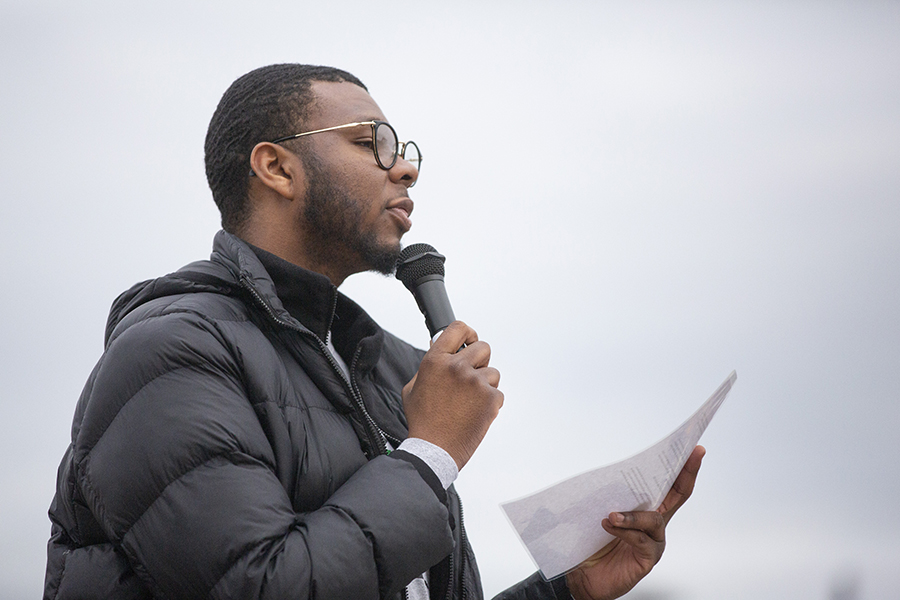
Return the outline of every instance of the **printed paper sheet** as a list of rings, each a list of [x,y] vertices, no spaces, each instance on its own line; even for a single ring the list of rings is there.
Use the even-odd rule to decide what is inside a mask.
[[[600,526],[601,520],[614,511],[654,510],[659,506],[709,423],[736,380],[736,372],[732,372],[707,401],[686,421],[668,436],[646,450],[626,460],[581,474],[524,498],[502,504],[502,508],[532,558],[545,577],[550,579],[572,569],[615,539]]]

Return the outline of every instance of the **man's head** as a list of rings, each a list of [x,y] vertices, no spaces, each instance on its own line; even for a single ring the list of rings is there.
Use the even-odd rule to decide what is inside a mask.
[[[354,76],[336,69],[298,65],[276,65],[255,71],[237,80],[225,94],[211,122],[207,139],[207,172],[214,197],[222,213],[223,228],[300,266],[325,274],[337,285],[348,275],[363,270],[390,272],[400,248],[400,238],[409,229],[412,204],[407,191],[419,175],[415,166],[399,156],[391,167],[389,152],[373,152],[374,124],[387,120],[366,89]]]
[[[310,87],[314,81],[348,82],[365,89],[365,85],[352,74],[331,67],[295,64],[277,64],[256,69],[237,79],[224,93],[209,124],[205,144],[205,161],[207,178],[215,201],[221,213],[223,229],[236,234],[248,217],[247,192],[250,154],[257,143],[276,139],[304,124],[314,100]]]

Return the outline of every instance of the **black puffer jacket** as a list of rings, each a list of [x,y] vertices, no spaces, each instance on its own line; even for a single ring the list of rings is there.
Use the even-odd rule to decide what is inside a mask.
[[[407,435],[399,391],[417,370],[422,353],[379,328],[357,305],[335,291],[331,307],[322,307],[341,355],[349,358],[350,382],[339,372],[319,336],[292,317],[282,306],[271,280],[254,252],[242,241],[222,231],[216,237],[211,260],[193,263],[174,274],[135,286],[115,301],[107,327],[106,349],[88,381],[76,409],[71,444],[60,466],[57,493],[50,510],[52,525],[44,599],[95,598],[389,598],[399,594],[412,578],[430,568],[432,598],[481,598],[479,575],[463,529],[459,502],[452,487],[445,496],[429,469],[410,456],[385,456],[380,429],[395,446]],[[551,587],[534,577],[508,597],[554,597]]]

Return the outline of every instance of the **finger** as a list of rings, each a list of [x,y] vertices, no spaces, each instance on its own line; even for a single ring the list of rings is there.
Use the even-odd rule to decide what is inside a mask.
[[[617,512],[611,513],[606,521],[612,529],[631,534],[644,534],[656,542],[663,542],[665,539],[665,522],[661,514],[655,511],[634,511],[632,512]]]
[[[657,563],[660,559],[665,548],[664,530],[664,526],[661,526],[662,537],[658,538],[654,537],[646,531],[639,529],[632,529],[617,527],[611,524],[609,519],[605,519],[600,523],[606,531],[620,540],[632,548],[636,555],[644,557],[651,566]]]
[[[455,321],[445,328],[433,342],[429,351],[443,352],[452,354],[457,352],[461,346],[472,344],[478,341],[477,333],[471,327],[460,321]]]
[[[500,376],[500,372],[495,368],[491,367],[487,367],[483,369],[483,375],[489,385],[495,388],[499,388]]]
[[[491,354],[491,349],[489,343],[482,341],[477,341],[459,350],[457,356],[464,360],[469,364],[475,368],[483,368],[489,365]]]
[[[698,445],[693,450],[675,481],[657,511],[661,513],[667,523],[679,508],[685,503],[692,493],[701,464],[706,451],[704,447]]]

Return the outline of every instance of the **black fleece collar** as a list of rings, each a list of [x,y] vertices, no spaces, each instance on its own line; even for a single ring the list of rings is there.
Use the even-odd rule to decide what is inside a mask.
[[[324,342],[328,333],[332,326],[338,293],[337,289],[326,276],[307,270],[253,245],[248,243],[248,245],[256,255],[272,279],[278,297],[289,314],[310,330]]]
[[[324,342],[330,330],[336,350],[349,365],[357,357],[356,368],[361,372],[367,372],[376,364],[383,346],[383,332],[361,307],[339,292],[326,276],[303,268],[248,243],[252,250],[268,273],[274,285],[276,294],[287,312]]]

